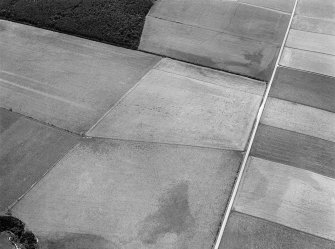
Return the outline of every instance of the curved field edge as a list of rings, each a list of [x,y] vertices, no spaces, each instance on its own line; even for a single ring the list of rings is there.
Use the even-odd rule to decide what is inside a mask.
[[[95,40],[131,49],[137,49],[140,39],[146,15],[150,9],[154,1],[152,0],[0,0],[0,18],[13,21],[30,24],[37,27],[44,28]]]

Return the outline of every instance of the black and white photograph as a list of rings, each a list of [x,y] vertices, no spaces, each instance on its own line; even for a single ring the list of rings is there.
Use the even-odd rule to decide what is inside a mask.
[[[335,0],[0,0],[0,249],[335,249]]]

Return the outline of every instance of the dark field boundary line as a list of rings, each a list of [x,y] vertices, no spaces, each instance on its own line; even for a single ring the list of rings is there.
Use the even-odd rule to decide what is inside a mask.
[[[220,249],[220,246],[223,235],[228,222],[229,217],[233,209],[233,205],[236,197],[243,177],[247,166],[249,155],[251,154],[251,150],[253,143],[255,139],[256,133],[260,124],[261,117],[265,108],[266,103],[277,71],[282,54],[284,49],[293,20],[294,16],[297,6],[299,0],[295,0],[294,6],[291,14],[289,23],[288,24],[285,35],[281,45],[271,77],[268,83],[260,106],[254,124],[247,146],[246,150],[244,154],[242,162],[240,166],[238,174],[234,184],[232,192],[223,216],[217,236],[213,249]]]
[[[0,19],[12,21],[37,27],[90,39],[96,41],[131,49],[137,49],[139,44],[146,16],[148,12],[153,4],[153,0],[0,0]]]

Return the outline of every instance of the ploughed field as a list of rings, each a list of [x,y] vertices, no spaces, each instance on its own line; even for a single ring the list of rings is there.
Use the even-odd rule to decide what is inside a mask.
[[[96,40],[132,49],[136,49],[139,43],[146,15],[152,5],[153,0],[0,0],[0,18],[31,24],[35,26],[54,30],[66,33]]]

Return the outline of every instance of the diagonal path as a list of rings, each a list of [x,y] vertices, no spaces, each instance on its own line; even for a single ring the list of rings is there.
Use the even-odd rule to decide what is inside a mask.
[[[2,43],[2,53],[9,59],[1,62],[3,90],[2,106],[38,119],[30,121],[44,125],[48,123],[71,130],[76,133],[89,130],[87,137],[76,140],[74,148],[70,149],[55,162],[46,161],[35,166],[42,172],[42,177],[36,174],[32,188],[23,186],[14,203],[10,205],[10,211],[27,224],[40,240],[42,248],[48,248],[55,244],[60,247],[79,248],[83,245],[87,246],[98,245],[102,248],[149,248],[155,246],[162,248],[179,247],[210,248],[215,239],[222,214],[228,200],[242,157],[265,87],[265,83],[248,78],[159,57],[112,47],[35,28],[27,28],[23,25],[5,22],[2,39],[19,38],[14,44]],[[49,106],[62,111],[62,106],[55,103],[49,105],[48,101],[56,98],[70,100],[65,103],[85,103],[87,96],[93,96],[92,103],[105,103],[101,106],[96,104],[89,105],[98,112],[85,121],[85,127],[89,125],[94,127],[77,130],[77,124],[89,109],[80,110],[69,104],[71,112],[60,116],[59,112],[49,112]],[[25,160],[22,167],[15,163],[9,168],[9,172],[25,172],[24,167],[29,167],[31,161]],[[37,55],[32,61],[27,55],[37,52],[38,44],[45,48],[46,58]],[[88,66],[100,67],[96,79],[82,77],[91,72]],[[80,57],[80,64],[89,65],[82,69],[78,68],[76,55]],[[70,77],[56,74],[67,68]],[[10,46],[19,48],[13,58],[8,51],[16,50]],[[1,165],[7,165],[6,158],[2,157]],[[35,146],[31,146],[28,151],[40,150]],[[28,139],[39,142],[39,136]],[[103,97],[115,89],[109,98]],[[93,126],[99,114],[100,122]],[[23,58],[22,66],[16,58]],[[105,89],[101,96],[97,89]],[[8,150],[7,154],[14,154],[15,150]],[[14,142],[20,144],[17,138],[13,137]],[[41,95],[30,96],[38,91]],[[94,61],[85,61],[93,56]],[[35,70],[29,63],[36,65]],[[46,151],[51,145],[45,145]],[[4,110],[9,115],[15,114]],[[48,126],[53,131],[56,127]],[[13,81],[17,84],[5,83]]]
[[[273,77],[272,87],[268,90],[269,94],[253,143],[250,147],[250,156],[244,160],[245,164],[245,171],[241,179],[229,217],[225,216],[226,220],[220,248],[333,248],[335,244],[335,207],[333,201],[335,195],[334,186],[335,145],[333,137],[335,124],[334,119],[334,92],[333,88],[335,81],[333,77],[334,69],[330,61],[334,59],[332,36],[321,34],[328,31],[316,28],[312,29],[316,22],[307,16],[320,18],[319,23],[328,20],[327,13],[335,13],[335,4],[329,1],[324,1],[321,5],[312,0],[300,0],[297,4],[292,26],[288,33],[288,38],[283,49],[283,54],[279,58]],[[306,16],[305,21],[311,22],[309,26],[297,25],[302,15]],[[325,49],[325,41],[331,41]]]
[[[65,142],[69,135],[74,137],[69,148],[36,166],[41,175],[33,173],[34,178],[9,199],[11,212],[24,221],[37,236],[43,249],[58,248],[70,249],[95,248],[210,248],[216,243],[215,248],[334,248],[334,241],[334,189],[334,147],[332,123],[333,115],[332,87],[333,83],[331,64],[324,60],[325,67],[315,67],[311,58],[304,54],[305,63],[295,61],[305,51],[332,59],[332,47],[325,49],[314,34],[305,34],[306,40],[299,40],[298,32],[311,32],[306,30],[278,32],[278,37],[269,34],[261,24],[273,24],[273,18],[266,21],[269,13],[283,17],[283,28],[292,7],[301,15],[316,17],[315,13],[304,13],[306,4],[314,4],[313,0],[305,0],[294,6],[289,0],[280,4],[276,1],[232,1],[231,8],[237,8],[236,16],[222,15],[233,23],[220,33],[251,40],[265,39],[260,44],[272,46],[276,41],[279,55],[273,71],[267,71],[270,82],[267,87],[264,82],[251,79],[253,71],[244,71],[248,78],[183,62],[119,48],[21,25],[2,21],[3,39],[18,38],[13,44],[2,42],[1,52],[7,59],[0,62],[2,86],[6,91],[1,106],[37,119],[28,121],[34,126],[47,127],[49,133],[63,133],[46,123],[84,135],[81,139],[65,131]],[[1,116],[1,130],[16,129],[18,115],[24,123],[29,119],[3,109]],[[201,16],[194,22],[186,25],[217,32],[216,22]],[[62,111],[64,103],[69,106],[71,119],[44,108],[55,95],[63,104],[51,103],[52,108]],[[34,162],[23,158],[20,163],[13,162],[9,168],[10,175],[22,172]],[[252,18],[261,11],[258,29],[254,18],[249,31],[239,22],[240,17]],[[28,154],[41,149],[30,141],[39,142],[40,136],[34,134],[27,138]],[[15,151],[7,138],[1,140],[9,148],[5,155],[12,155]],[[40,47],[47,54],[47,58],[32,55]],[[152,12],[154,16],[165,15],[157,4]],[[70,104],[89,104],[89,108],[81,110]],[[13,145],[21,145],[19,138],[11,135]],[[1,165],[9,165],[6,156],[1,156]],[[243,70],[255,69],[260,65],[250,64]],[[318,91],[315,80],[327,88]],[[12,46],[19,49],[12,59],[9,51],[15,50]],[[297,17],[293,12],[290,21],[295,25]],[[44,147],[45,152],[53,148],[47,142]],[[91,78],[92,68],[96,70],[95,79]],[[64,71],[68,73],[66,77],[56,74]],[[187,22],[196,20],[186,15]],[[259,31],[263,36],[251,37]],[[200,10],[194,5],[191,13]],[[172,0],[169,9],[177,5]],[[192,63],[203,64],[193,58]],[[44,94],[32,96],[31,92]],[[96,111],[91,116],[90,107]],[[29,63],[38,66],[35,70]],[[189,4],[186,0],[179,4]]]

